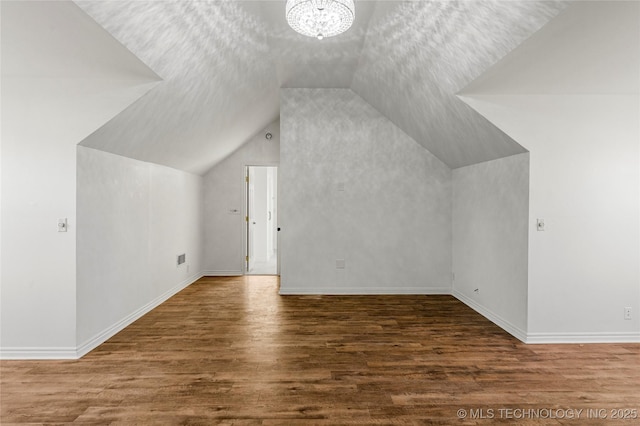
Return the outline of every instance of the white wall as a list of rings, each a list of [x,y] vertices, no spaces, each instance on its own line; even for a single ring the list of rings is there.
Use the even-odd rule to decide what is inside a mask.
[[[453,294],[460,299],[520,339],[525,340],[527,331],[528,253],[529,153],[525,153],[453,170]]]
[[[561,15],[506,57],[463,93],[465,101],[530,151],[529,249],[528,342],[565,342],[640,341],[640,224],[640,78],[640,5],[636,2],[575,2]],[[634,319],[623,320],[624,307],[632,307]],[[536,231],[535,220],[544,218],[546,231]]]
[[[84,353],[101,343],[116,332],[201,276],[202,222],[202,177],[173,169],[78,146],[77,209],[78,224],[77,235],[77,338],[80,353]],[[177,254],[186,253],[186,264],[177,267]]]
[[[227,158],[215,166],[204,175],[204,257],[203,262],[205,275],[240,275],[244,273],[244,250],[246,238],[246,228],[244,220],[246,202],[244,176],[246,165],[263,165],[278,166],[280,156],[280,121],[276,120],[249,140],[249,141]],[[267,132],[273,135],[271,140],[264,139]]]
[[[281,164],[279,174],[281,285],[281,293],[448,293],[451,289],[451,172],[447,167],[349,89],[283,89],[281,93]],[[337,268],[337,260],[345,260],[345,269]]]
[[[640,182],[638,118],[640,114],[637,96],[573,95],[569,97],[545,95],[484,96],[474,101],[478,109],[531,150],[530,156],[528,342],[575,341],[640,341],[640,322],[637,313],[640,308]],[[623,307],[632,307],[635,318],[629,321],[623,319]],[[536,231],[535,220],[544,219],[546,228],[544,232]]]
[[[535,140],[525,140],[531,148],[529,295],[529,340],[546,342],[559,340],[596,341],[640,340],[640,178],[639,149],[640,133],[638,129],[640,110],[637,96],[575,96],[570,99],[554,97],[539,97],[536,102],[521,103],[518,99],[511,100],[514,112],[523,113],[544,128]],[[628,322],[623,319],[623,307],[632,307],[636,318]],[[537,217],[545,220],[546,232],[536,232],[534,223]],[[520,132],[531,130],[527,123],[520,122]]]
[[[2,51],[2,145],[1,282],[2,294],[0,312],[1,356],[7,358],[57,358],[76,357],[76,144],[149,90],[159,78],[71,2],[1,2]],[[57,218],[67,218],[69,226],[67,233],[57,233]]]
[[[13,352],[31,356],[41,352],[46,357],[63,357],[73,352],[75,345],[75,240],[76,232],[75,209],[75,142],[60,124],[66,121],[69,133],[77,130],[67,115],[47,114],[39,117],[37,105],[30,106],[27,102],[38,97],[21,98],[23,91],[3,78],[2,108],[2,260],[1,340],[4,357],[11,357]],[[57,218],[68,218],[69,232],[57,233]],[[47,97],[43,96],[42,101],[47,102]]]

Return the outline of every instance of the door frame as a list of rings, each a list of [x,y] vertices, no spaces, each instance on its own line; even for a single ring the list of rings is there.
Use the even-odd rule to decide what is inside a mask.
[[[242,245],[243,249],[242,254],[242,259],[243,265],[242,269],[243,275],[248,275],[248,262],[247,258],[248,254],[249,238],[248,232],[249,224],[248,199],[249,195],[248,190],[249,190],[248,177],[250,167],[274,167],[278,170],[276,180],[276,202],[277,220],[279,223],[279,204],[280,190],[279,163],[275,162],[261,162],[259,163],[247,163],[242,168],[243,196],[243,215],[245,219],[243,222]],[[276,261],[277,266],[275,275],[280,276],[280,251],[279,224],[276,222],[276,244],[277,246]]]

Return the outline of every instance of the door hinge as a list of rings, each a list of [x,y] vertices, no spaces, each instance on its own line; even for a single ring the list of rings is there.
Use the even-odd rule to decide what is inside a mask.
[[[249,183],[249,176],[245,176],[245,182]]]
[[[245,256],[245,261],[248,262],[249,260],[249,256]]]
[[[249,217],[247,216],[245,216],[245,221],[248,222],[249,221]]]

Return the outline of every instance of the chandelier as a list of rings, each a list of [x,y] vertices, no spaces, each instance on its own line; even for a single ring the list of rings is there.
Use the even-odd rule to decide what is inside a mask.
[[[354,0],[287,0],[286,5],[286,18],[289,25],[297,32],[303,35],[311,37],[315,37],[321,40],[326,37],[330,37],[343,33],[351,27],[355,17],[355,11]]]

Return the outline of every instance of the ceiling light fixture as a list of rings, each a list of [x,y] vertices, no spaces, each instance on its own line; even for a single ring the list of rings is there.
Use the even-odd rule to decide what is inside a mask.
[[[286,18],[289,25],[297,32],[306,36],[319,38],[319,40],[340,34],[348,30],[351,26],[355,17],[355,9],[354,0],[287,0],[286,5]]]

